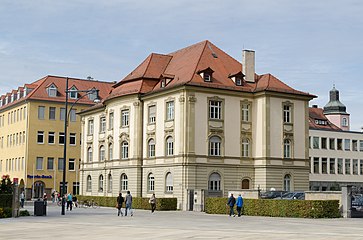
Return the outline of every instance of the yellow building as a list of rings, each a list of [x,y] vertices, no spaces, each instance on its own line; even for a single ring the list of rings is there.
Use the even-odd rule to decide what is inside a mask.
[[[64,125],[65,113],[65,93],[66,77],[47,76],[37,81],[1,96],[0,101],[0,175],[7,174],[24,189],[27,199],[41,197],[45,191],[48,195],[54,190],[61,192],[63,173]],[[81,151],[81,127],[80,118],[76,113],[93,105],[95,94],[84,95],[76,91],[98,89],[100,98],[105,97],[109,92],[113,83],[89,80],[69,78],[69,106],[67,115],[69,121],[67,139],[66,192],[78,193],[79,183],[79,167]]]

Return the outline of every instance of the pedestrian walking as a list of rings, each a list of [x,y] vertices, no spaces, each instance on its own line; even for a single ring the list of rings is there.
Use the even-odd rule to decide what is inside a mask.
[[[243,205],[243,199],[241,195],[240,193],[237,199],[236,203],[238,215],[239,218],[241,216],[241,212]]]
[[[234,197],[232,193],[228,200],[227,204],[230,208],[229,216],[232,216],[232,214],[234,218],[235,217],[234,208],[234,206],[236,202],[235,198]]]
[[[149,200],[149,202],[151,206],[151,213],[155,213],[154,212],[156,208],[156,198],[154,193],[153,193]]]
[[[129,211],[130,215],[133,216],[132,207],[132,194],[131,196],[130,191],[127,191],[127,194],[125,198],[126,199],[125,202],[125,216],[127,216],[127,212]]]
[[[25,196],[24,191],[22,191],[20,195],[20,204],[21,208],[24,208]]]
[[[67,203],[67,212],[68,210],[72,211],[72,203],[73,197],[71,193],[68,193],[67,197],[66,195]]]
[[[122,193],[119,193],[119,196],[117,198],[117,206],[116,206],[118,210],[118,216],[120,216],[120,213],[122,217],[123,215],[122,211],[122,207],[124,200],[123,196],[122,198]]]

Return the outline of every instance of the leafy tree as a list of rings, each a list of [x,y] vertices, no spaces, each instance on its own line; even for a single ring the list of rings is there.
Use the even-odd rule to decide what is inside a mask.
[[[1,179],[0,190],[0,194],[12,194],[13,190],[13,185],[10,179],[10,176],[8,175],[3,175]]]

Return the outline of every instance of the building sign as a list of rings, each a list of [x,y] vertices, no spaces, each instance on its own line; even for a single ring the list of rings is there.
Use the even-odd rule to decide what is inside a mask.
[[[27,175],[27,178],[34,179],[32,178],[39,179],[50,179],[53,177],[50,175]]]

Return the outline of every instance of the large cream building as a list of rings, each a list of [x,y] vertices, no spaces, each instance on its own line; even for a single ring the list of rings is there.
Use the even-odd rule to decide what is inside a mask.
[[[363,132],[358,132],[350,131],[350,116],[346,111],[346,106],[339,101],[339,92],[334,86],[330,93],[330,100],[323,109],[315,105],[310,109],[310,116],[309,123],[310,127],[309,134],[311,170],[310,171],[310,189],[322,191],[336,190],[340,190],[342,185],[352,185],[356,190],[360,190],[363,194]]]
[[[12,180],[16,181],[25,192],[27,199],[41,197],[44,192],[50,194],[53,189],[61,193],[61,185],[63,173],[64,120],[65,116],[65,95],[66,77],[48,76],[1,96],[0,101],[0,175],[9,174]],[[67,191],[75,193],[79,192],[79,173],[81,129],[80,118],[76,113],[93,105],[94,94],[78,99],[83,95],[76,92],[69,92],[69,106],[78,101],[68,113],[69,117],[67,144],[67,162],[66,183]],[[107,96],[113,83],[69,78],[69,87],[70,91],[98,89],[101,97]]]
[[[177,197],[179,210],[193,209],[193,204],[199,195],[214,196],[227,196],[229,190],[246,189],[262,189],[309,190],[309,175],[308,122],[309,112],[308,103],[314,96],[291,88],[270,74],[255,75],[255,51],[244,50],[242,64],[207,40],[166,55],[152,53],[132,72],[115,85],[109,96],[100,104],[88,109],[82,113],[82,133],[81,194],[97,196],[115,196],[120,192],[130,191],[135,196],[149,197],[153,192],[158,197]]]

